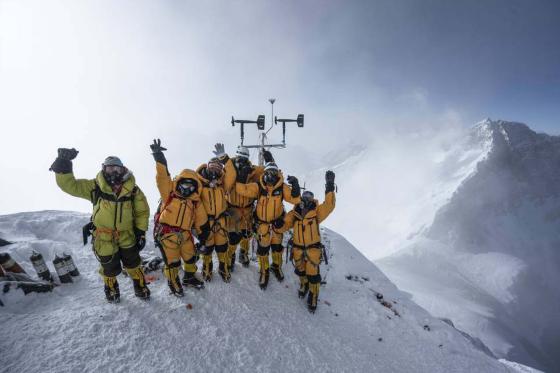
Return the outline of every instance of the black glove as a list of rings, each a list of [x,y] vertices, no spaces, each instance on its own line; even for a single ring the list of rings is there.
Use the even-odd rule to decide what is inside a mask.
[[[328,170],[325,175],[326,185],[325,184],[326,192],[326,193],[331,192],[333,192],[335,189],[335,182],[334,184],[335,178],[335,174],[333,171],[329,170]]]
[[[163,152],[167,150],[165,147],[161,146],[161,140],[159,139],[154,139],[152,144],[150,146],[155,161],[167,166],[167,162],[165,156]]]
[[[288,176],[287,179],[288,184],[290,184],[291,188],[291,196],[295,198],[299,197],[301,192],[298,179],[294,176]]]
[[[203,246],[205,246],[207,240],[211,232],[211,229],[210,224],[208,221],[200,227],[200,233],[197,237],[199,242]]]
[[[72,173],[72,160],[76,158],[78,152],[75,148],[70,149],[66,148],[58,148],[58,156],[53,163],[49,169],[51,171],[64,174],[68,173]]]
[[[266,150],[263,150],[262,152],[263,158],[265,162],[265,163],[274,162],[274,159],[270,151]]]
[[[136,247],[138,251],[142,251],[144,248],[146,244],[145,231],[143,231],[135,227],[134,230],[135,235],[136,239]]]
[[[275,219],[272,224],[275,229],[279,229],[283,227],[284,223],[284,221],[283,217],[281,217],[276,219]]]
[[[58,151],[58,156],[59,158],[71,161],[71,160],[75,159],[79,152],[74,148],[70,149],[66,148],[59,148]]]
[[[90,235],[91,236],[93,231],[95,228],[94,224],[91,221],[84,225],[82,229],[83,237],[83,242],[84,246],[88,243],[88,239]]]

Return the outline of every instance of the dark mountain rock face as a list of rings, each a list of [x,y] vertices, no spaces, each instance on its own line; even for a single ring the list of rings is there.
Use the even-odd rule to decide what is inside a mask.
[[[496,320],[503,318],[516,325],[516,331],[523,340],[513,347],[508,357],[516,361],[528,362],[527,353],[548,371],[560,371],[560,305],[560,137],[536,133],[524,124],[510,122],[486,120],[474,127],[471,133],[472,141],[492,141],[492,147],[486,158],[478,164],[477,169],[456,191],[448,204],[439,210],[426,235],[454,250],[477,254],[496,252],[506,254],[521,260],[525,266],[509,290],[514,299],[506,304],[507,315],[495,314]]]

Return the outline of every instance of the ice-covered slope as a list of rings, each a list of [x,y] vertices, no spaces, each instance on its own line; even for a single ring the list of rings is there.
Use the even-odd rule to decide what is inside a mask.
[[[24,295],[12,291],[1,295],[5,307],[0,307],[0,326],[3,336],[0,340],[0,371],[13,372],[89,372],[110,371],[117,372],[190,371],[199,372],[248,371],[404,372],[514,372],[513,365],[505,365],[482,352],[469,339],[447,324],[431,316],[402,293],[370,262],[342,237],[327,229],[324,234],[331,248],[330,264],[322,267],[327,284],[322,287],[321,299],[317,314],[308,314],[304,302],[296,297],[296,277],[290,272],[282,285],[274,281],[265,293],[257,287],[257,266],[236,269],[231,285],[214,280],[203,291],[188,290],[184,299],[168,296],[165,282],[158,273],[151,286],[153,297],[148,303],[133,297],[129,280],[120,276],[122,300],[118,305],[106,304],[96,263],[89,247],[81,246],[80,228],[88,219],[87,215],[69,212],[44,211],[0,216],[0,231],[3,238],[16,242],[0,250],[9,252],[30,273],[34,273],[28,259],[32,249],[39,251],[50,261],[55,253],[65,250],[72,253],[82,274],[78,282],[57,287],[52,293]],[[393,308],[384,307],[375,297],[376,292],[381,292]]]
[[[560,292],[560,138],[536,133],[523,124],[486,120],[473,128],[471,138],[486,143],[491,139],[489,151],[476,168],[459,186],[450,201],[439,209],[431,226],[398,253],[375,263],[401,288],[413,294],[415,301],[435,315],[451,318],[458,327],[482,339],[495,354],[551,371],[560,371]]]

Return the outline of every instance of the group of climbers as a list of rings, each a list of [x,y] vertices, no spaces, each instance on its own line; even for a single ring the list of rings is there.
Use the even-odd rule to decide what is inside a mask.
[[[160,195],[160,203],[154,219],[154,239],[164,258],[164,273],[171,293],[177,296],[184,295],[183,286],[203,288],[205,283],[196,277],[198,259],[202,260],[202,280],[211,282],[213,274],[213,252],[218,258],[218,273],[224,282],[229,283],[235,266],[237,246],[239,246],[238,262],[245,267],[249,266],[249,242],[252,237],[256,238],[259,269],[259,285],[262,290],[267,289],[270,270],[279,282],[283,281],[283,234],[293,228],[293,250],[291,258],[300,281],[298,293],[301,298],[307,297],[308,308],[312,313],[316,310],[321,278],[319,265],[323,254],[319,225],[334,209],[335,199],[334,172],[326,171],[326,199],[320,205],[309,190],[302,192],[295,176],[284,177],[269,151],[263,150],[264,167],[251,164],[249,151],[245,146],[238,147],[235,157],[229,158],[222,143],[215,145],[214,157],[195,170],[185,169],[171,179],[162,143],[158,138],[150,146],[156,165],[156,182]],[[102,169],[94,180],[75,179],[72,170],[72,161],[79,153],[74,149],[59,148],[57,158],[51,167],[60,188],[71,195],[89,200],[93,205],[93,213],[87,229],[92,235],[93,250],[100,264],[100,273],[104,281],[106,298],[110,302],[119,302],[120,294],[116,276],[122,271],[121,264],[133,280],[135,295],[146,300],[150,295],[140,264],[139,252],[144,246],[150,212],[145,196],[135,182],[134,176],[117,157],[108,157],[102,165]],[[294,205],[293,210],[285,214],[284,201]],[[179,279],[181,258],[184,275]]]

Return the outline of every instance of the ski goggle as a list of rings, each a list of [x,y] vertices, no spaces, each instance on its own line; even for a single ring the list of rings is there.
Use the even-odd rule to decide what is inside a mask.
[[[312,192],[308,191],[304,191],[301,196],[302,201],[306,202],[310,202],[314,201],[314,195]]]
[[[196,191],[196,185],[194,181],[189,179],[186,179],[177,184],[177,191],[181,196],[185,196],[185,197],[190,195]]]
[[[108,165],[103,167],[104,172],[108,174],[124,174],[125,172],[125,168],[120,166],[114,165]]]
[[[236,157],[235,161],[234,162],[238,167],[241,166],[245,166],[249,164],[249,162],[248,158],[240,157]]]
[[[219,179],[222,175],[222,171],[220,170],[208,170],[208,175],[210,180],[215,180]]]

